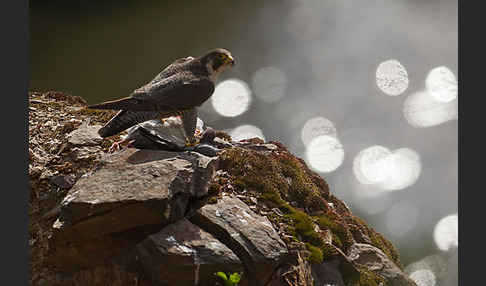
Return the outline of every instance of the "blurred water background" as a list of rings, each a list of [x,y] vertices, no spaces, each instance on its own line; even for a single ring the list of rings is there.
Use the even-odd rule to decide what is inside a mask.
[[[458,2],[453,0],[364,1],[292,0],[202,1],[51,1],[30,1],[30,91],[57,90],[84,97],[90,104],[123,97],[150,80],[168,64],[179,57],[198,56],[215,47],[230,49],[236,60],[236,66],[223,74],[212,98],[201,107],[200,116],[210,127],[226,130],[235,138],[258,137],[283,142],[293,153],[302,158],[330,184],[332,192],[347,203],[352,210],[395,243],[409,274],[420,285],[457,285],[458,140]]]

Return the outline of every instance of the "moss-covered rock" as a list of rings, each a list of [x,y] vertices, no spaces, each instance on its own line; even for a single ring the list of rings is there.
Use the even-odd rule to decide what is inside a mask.
[[[242,195],[250,195],[258,198],[258,207],[264,215],[268,210],[278,209],[283,215],[276,215],[271,211],[267,216],[274,224],[282,229],[282,234],[289,245],[293,242],[303,243],[308,252],[306,259],[314,264],[335,259],[337,255],[336,247],[346,254],[351,245],[364,239],[381,250],[396,264],[402,269],[398,254],[393,244],[372,228],[363,220],[355,216],[344,203],[331,194],[327,183],[318,175],[307,167],[303,160],[294,156],[281,144],[277,142],[269,142],[276,146],[275,150],[258,151],[243,144],[224,150],[220,156],[221,160],[220,169],[230,175],[223,180],[213,182],[215,190],[230,192]],[[377,285],[385,280],[377,274],[362,267],[360,277],[347,281],[351,285]],[[257,139],[247,140],[246,144],[264,144]],[[352,236],[358,230],[363,236]],[[329,232],[331,242],[333,246],[329,245]]]

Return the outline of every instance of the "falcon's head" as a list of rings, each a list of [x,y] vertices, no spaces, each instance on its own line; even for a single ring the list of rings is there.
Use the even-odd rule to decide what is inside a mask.
[[[214,81],[218,75],[228,67],[234,65],[235,61],[230,52],[224,49],[219,48],[213,50],[209,52],[205,55],[200,58],[202,63],[207,67],[210,76]]]

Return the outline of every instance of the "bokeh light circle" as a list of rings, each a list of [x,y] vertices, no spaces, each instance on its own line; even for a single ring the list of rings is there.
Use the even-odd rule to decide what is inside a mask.
[[[443,218],[438,222],[434,229],[434,240],[438,248],[443,251],[447,251],[453,248],[458,248],[458,214],[453,214],[455,215],[450,215]]]
[[[322,135],[313,139],[309,144],[306,149],[306,158],[311,167],[320,172],[331,172],[337,169],[342,163],[344,159],[344,150],[342,145],[340,141],[336,138],[331,136],[326,135]]]
[[[443,102],[449,102],[457,98],[458,92],[458,85],[457,80],[454,74],[451,70],[444,66],[440,66],[433,69],[429,72],[426,78],[426,88],[432,97],[438,101]]]
[[[274,67],[262,67],[254,73],[252,80],[252,86],[255,96],[266,102],[270,103],[278,101],[285,96],[285,93],[287,85],[287,78],[285,74],[280,70]]]
[[[256,126],[252,125],[242,125],[232,129],[228,134],[232,137],[233,141],[239,141],[245,139],[249,139],[257,137],[263,139],[261,140],[265,140],[265,138],[261,129]]]
[[[322,135],[326,135],[334,137],[337,137],[337,132],[333,122],[323,117],[313,117],[305,122],[301,132],[301,139],[306,147],[314,138]]]
[[[383,163],[387,162],[384,159],[391,155],[391,151],[384,147],[379,145],[375,145],[367,148],[359,152],[355,158],[353,162],[353,171],[358,181],[363,184],[373,184],[378,183],[382,181],[386,178],[387,174],[386,165]]]
[[[419,176],[421,171],[421,160],[419,154],[413,150],[408,148],[400,148],[395,151],[384,159],[383,165],[386,172],[386,179],[382,181],[378,185],[384,190],[388,190],[390,191],[403,189],[415,183]]]
[[[417,285],[418,286],[435,286],[436,282],[436,277],[435,275],[431,270],[427,269],[421,269],[416,271],[415,271],[409,275],[409,278],[414,281]]]
[[[249,109],[251,101],[251,91],[247,84],[243,81],[236,79],[229,79],[222,82],[217,85],[213,94],[211,98],[212,105],[216,112],[223,116],[228,117],[234,117],[240,115]]]
[[[397,96],[403,93],[408,87],[409,81],[407,72],[403,65],[397,60],[392,59],[380,63],[376,70],[376,83],[380,90],[386,94],[392,96]]]
[[[404,116],[408,123],[414,127],[421,128],[434,126],[458,118],[458,101],[457,99],[447,102],[442,102],[435,99],[426,89],[412,94],[408,96],[404,103],[403,110]]]
[[[413,150],[408,148],[401,148],[392,152],[387,148],[379,145],[375,145],[362,150],[358,153],[353,161],[353,171],[357,180],[362,184],[371,184],[378,187],[377,191],[390,191],[403,189],[415,183],[419,176],[421,171],[421,160],[419,154]]]

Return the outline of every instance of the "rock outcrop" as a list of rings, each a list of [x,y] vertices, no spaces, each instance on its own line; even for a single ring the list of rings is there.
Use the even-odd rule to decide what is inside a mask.
[[[96,131],[115,113],[110,111],[96,111],[85,109],[85,100],[61,93],[30,93],[29,148],[30,206],[29,211],[30,279],[31,285],[194,285],[205,286],[222,285],[222,281],[215,272],[241,273],[240,285],[415,285],[404,273],[396,250],[390,242],[353,214],[346,205],[331,193],[326,182],[278,142],[264,142],[256,138],[234,143],[228,135],[208,128],[202,136],[200,145],[193,147],[183,146],[177,120],[162,121],[138,125],[120,136],[101,140]],[[107,152],[110,145],[127,133],[130,146],[114,153]]]

